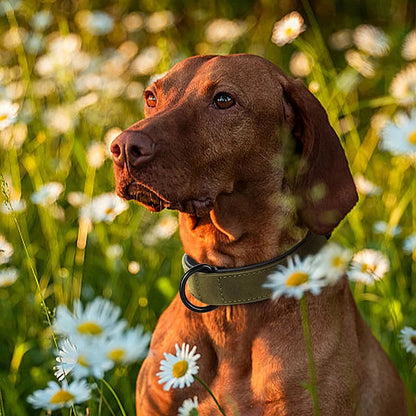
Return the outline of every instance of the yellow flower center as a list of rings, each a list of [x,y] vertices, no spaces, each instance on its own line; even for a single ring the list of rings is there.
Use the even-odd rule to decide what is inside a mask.
[[[111,208],[108,208],[105,210],[105,214],[108,215],[110,215],[114,213],[114,209],[110,207]]]
[[[73,400],[75,396],[68,392],[68,391],[61,389],[58,391],[51,397],[50,402],[52,404],[57,404],[66,403]]]
[[[7,115],[5,114],[0,114],[0,121],[3,121],[7,119]]]
[[[188,369],[188,363],[186,360],[182,360],[180,361],[179,361],[173,365],[172,372],[174,377],[177,378],[183,377],[186,373]]]
[[[108,353],[108,357],[112,360],[118,362],[116,361],[120,361],[124,358],[125,354],[124,350],[123,350],[119,348],[115,348]]]
[[[413,334],[410,338],[411,343],[414,345],[416,345],[416,336],[414,335]]]
[[[89,364],[85,356],[81,355],[80,355],[77,360],[77,363],[82,366],[85,367],[89,367]]]
[[[364,263],[361,266],[361,272],[364,273],[368,273],[375,272],[376,265],[371,265]]]
[[[103,331],[101,327],[97,324],[95,322],[87,321],[82,323],[77,327],[78,331],[82,334],[89,335],[98,335],[102,333]]]
[[[288,27],[285,29],[285,33],[287,36],[291,36],[293,33],[293,29],[292,27]]]
[[[334,267],[341,267],[344,263],[342,259],[338,256],[337,256],[332,259],[332,263]]]
[[[410,144],[411,143],[412,145],[416,145],[416,130],[412,132],[408,135],[408,137],[407,138]]]
[[[294,272],[294,273],[290,275],[286,281],[286,285],[289,286],[299,286],[305,283],[309,280],[309,276],[307,273],[301,272]]]

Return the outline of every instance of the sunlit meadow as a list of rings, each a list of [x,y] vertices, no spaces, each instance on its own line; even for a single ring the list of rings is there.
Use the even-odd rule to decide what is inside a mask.
[[[175,295],[182,272],[181,263],[182,248],[177,233],[177,217],[171,211],[153,215],[137,205],[119,200],[115,195],[109,144],[118,133],[142,117],[142,92],[152,78],[164,73],[175,63],[194,54],[247,52],[263,55],[303,82],[321,101],[344,146],[360,197],[359,203],[331,238],[346,249],[352,259],[348,273],[355,299],[367,322],[397,367],[408,388],[410,398],[416,391],[416,220],[416,34],[410,1],[383,1],[383,14],[375,7],[377,0],[364,1],[360,16],[351,4],[349,9],[337,10],[334,4],[324,10],[307,2],[249,1],[212,2],[144,1],[59,1],[0,0],[0,247],[0,415],[43,415],[65,403],[69,405],[55,413],[103,415],[134,414],[135,379],[146,351],[150,334],[161,312]],[[96,336],[122,340],[92,357],[87,354]],[[177,411],[182,415],[196,415],[197,398],[192,398]],[[42,406],[51,400],[58,406]],[[33,393],[48,388],[48,393]]]

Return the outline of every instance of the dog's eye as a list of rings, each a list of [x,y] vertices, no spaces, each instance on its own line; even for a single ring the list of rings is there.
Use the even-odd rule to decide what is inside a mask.
[[[223,92],[219,92],[221,93],[216,94],[214,98],[214,103],[218,109],[227,109],[231,107],[235,104],[235,100],[233,98],[230,94]]]
[[[155,95],[155,94],[150,91],[146,91],[144,96],[145,100],[147,106],[153,108],[155,107],[157,103],[157,99]]]

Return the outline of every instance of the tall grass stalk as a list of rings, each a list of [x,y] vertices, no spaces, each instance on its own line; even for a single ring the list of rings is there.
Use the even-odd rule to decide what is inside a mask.
[[[127,415],[121,402],[116,393],[109,383],[104,379],[102,379],[103,384],[106,386],[111,393],[115,399],[118,405],[121,412],[122,416],[127,416]]]
[[[11,205],[10,198],[10,194],[7,183],[2,173],[0,171],[0,181],[2,193],[5,199],[6,204],[15,225],[23,247],[29,267],[31,273],[35,281],[41,303],[41,307],[46,318],[48,325],[50,329],[53,342],[57,351],[59,348],[56,336],[53,330],[53,326],[51,320],[51,313],[45,302],[42,290],[40,286],[39,279],[37,273],[35,269],[33,260],[29,252],[27,244],[22,232],[21,228],[14,211]],[[73,411],[75,416],[77,416],[77,412],[74,404],[71,408]],[[64,374],[64,375],[66,379],[66,374]]]
[[[314,360],[313,353],[312,342],[310,332],[308,313],[308,308],[306,296],[304,295],[300,301],[300,306],[302,322],[303,331],[307,354],[308,363],[310,380],[307,386],[313,400],[314,416],[320,416],[320,411],[317,392],[316,387],[316,376]]]
[[[210,389],[207,384],[198,377],[199,376],[194,375],[195,379],[199,382],[210,395],[213,399],[219,410],[223,416],[227,416],[226,415],[223,409],[219,403],[215,396]]]

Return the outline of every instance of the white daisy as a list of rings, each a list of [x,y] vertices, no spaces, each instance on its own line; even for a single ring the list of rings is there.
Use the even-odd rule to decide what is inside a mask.
[[[40,11],[35,13],[31,19],[30,24],[34,30],[41,32],[44,32],[51,24],[53,20],[53,16],[51,12],[47,10],[42,10]]]
[[[272,38],[271,37],[272,42],[280,46],[293,42],[300,34],[306,30],[306,26],[303,18],[298,12],[294,11],[289,14],[285,16],[274,24]]]
[[[244,32],[247,26],[244,23],[226,19],[221,18],[212,21],[206,28],[205,34],[207,41],[211,43],[232,42],[236,41]]]
[[[63,191],[63,184],[56,182],[50,182],[39,187],[38,190],[31,195],[31,201],[35,204],[43,206],[47,206],[54,203],[59,197]]]
[[[387,271],[388,273],[390,262],[381,252],[371,249],[365,249],[358,252],[354,255],[349,270],[346,272],[350,280],[363,282],[364,284],[371,285],[376,281],[381,280]]]
[[[373,231],[377,234],[385,234],[391,237],[397,237],[401,232],[401,227],[398,225],[391,227],[389,224],[384,221],[378,221],[373,224]]]
[[[325,281],[329,284],[335,284],[341,277],[345,275],[350,261],[352,257],[352,252],[349,250],[335,243],[329,243],[322,248],[315,258],[316,274],[325,276]]]
[[[400,124],[398,125],[392,122],[387,123],[380,133],[380,148],[396,155],[414,155],[416,152],[416,110],[412,110],[410,117],[403,117]]]
[[[91,202],[83,206],[80,211],[80,217],[85,218],[89,218],[92,222],[96,223],[101,222],[112,222],[115,218],[117,216],[123,212],[128,209],[128,204],[123,200],[113,193],[106,193],[95,197],[91,201]]]
[[[370,196],[373,195],[380,195],[382,191],[382,188],[376,185],[372,182],[360,174],[358,174],[354,176],[354,182],[357,189],[361,194]]]
[[[269,288],[273,290],[272,298],[277,299],[282,296],[293,297],[299,299],[303,296],[305,292],[309,291],[315,295],[319,294],[324,283],[322,279],[322,274],[319,274],[314,265],[314,256],[308,256],[303,260],[297,255],[288,258],[288,267],[280,265],[277,271],[273,273],[267,278],[270,280],[263,285],[265,288]]]
[[[96,10],[96,11],[82,10],[76,14],[75,19],[78,25],[91,34],[95,36],[100,36],[105,35],[109,33],[113,30],[114,24],[114,19],[110,15],[103,11]]]
[[[409,61],[414,60],[416,59],[416,30],[412,30],[405,38],[403,44],[401,53],[403,58]]]
[[[6,215],[8,215],[12,213],[12,212],[17,213],[23,212],[26,208],[26,204],[25,200],[21,199],[12,199],[8,202],[3,202],[0,206],[0,212]]]
[[[13,255],[14,251],[12,244],[11,244],[6,240],[4,236],[0,234],[0,265],[8,263]]]
[[[410,105],[416,103],[416,63],[414,63],[409,65],[401,71],[394,77],[390,86],[390,93],[400,104],[405,105]]]
[[[106,358],[117,364],[117,363],[126,365],[144,358],[146,355],[148,350],[148,346],[151,336],[149,333],[144,333],[142,327],[138,326],[137,328],[129,330],[122,334],[111,338],[108,343],[105,344],[104,349]]]
[[[145,23],[146,30],[151,33],[158,33],[170,27],[174,24],[175,19],[173,13],[167,10],[159,11],[153,13],[146,18]]]
[[[312,69],[312,64],[310,58],[304,53],[300,51],[297,51],[292,54],[289,65],[289,68],[293,75],[297,77],[305,77],[309,75]]]
[[[413,233],[405,239],[403,243],[403,247],[404,251],[408,254],[413,254],[413,252],[416,257],[416,233]]]
[[[195,395],[193,399],[188,399],[184,400],[183,404],[178,409],[178,415],[176,416],[198,416],[197,407],[198,409],[198,399]]]
[[[107,156],[107,150],[105,144],[100,142],[91,142],[88,147],[87,152],[87,159],[90,166],[96,169],[100,168],[103,164]]]
[[[71,206],[78,208],[86,204],[87,200],[87,196],[84,193],[80,192],[69,192],[67,196],[67,200]]]
[[[128,269],[129,273],[134,274],[138,274],[141,268],[140,263],[139,263],[136,261],[130,261],[128,265]]]
[[[69,339],[65,339],[61,344],[56,358],[57,364],[54,368],[56,370],[54,374],[60,381],[64,380],[67,375],[71,374],[76,380],[92,376],[98,379],[102,379],[105,372],[113,367],[113,362],[102,353],[102,346],[103,342],[99,342],[96,340],[89,340],[79,337],[72,337],[72,343]]]
[[[380,57],[384,56],[388,54],[390,50],[390,40],[388,36],[380,29],[371,25],[365,24],[358,26],[355,30],[353,34],[353,40],[356,46],[362,51],[366,53],[371,56]]]
[[[344,50],[352,46],[352,31],[348,29],[342,29],[330,35],[329,39],[329,43],[332,48],[336,50]]]
[[[415,355],[416,355],[416,329],[414,329],[410,327],[404,327],[401,331],[400,335],[399,336],[400,341],[403,347],[406,351]]]
[[[194,381],[194,377],[192,377],[198,373],[199,368],[196,362],[200,357],[200,354],[195,354],[196,350],[196,345],[190,350],[189,344],[183,343],[181,349],[178,344],[175,343],[176,355],[164,353],[165,359],[160,361],[160,369],[161,371],[156,374],[160,379],[158,384],[166,384],[162,387],[166,392],[172,388],[185,388],[185,384],[188,388]]]
[[[106,255],[109,259],[114,260],[116,260],[122,257],[123,253],[123,247],[119,244],[111,244],[113,245],[109,245],[106,250]]]
[[[6,287],[10,286],[15,283],[17,279],[19,274],[17,269],[13,267],[11,267],[0,270],[0,287]]]
[[[63,334],[69,337],[80,336],[95,337],[108,336],[112,334],[121,332],[127,324],[124,320],[119,320],[121,313],[120,308],[114,305],[108,300],[98,297],[90,303],[84,309],[79,300],[75,300],[73,306],[73,314],[68,310],[66,306],[61,305],[56,308],[56,316],[54,328],[57,333]]]
[[[45,410],[54,410],[66,407],[70,407],[74,404],[81,403],[89,400],[91,393],[90,387],[85,380],[73,381],[70,385],[64,380],[61,387],[57,382],[50,381],[47,388],[43,390],[38,390],[28,397],[27,401],[35,408],[41,408]]]
[[[158,47],[150,46],[143,49],[140,53],[132,62],[130,68],[131,72],[135,75],[151,75],[155,71],[157,66],[160,62],[163,56],[162,51]]]
[[[375,71],[375,66],[368,56],[358,51],[354,50],[348,50],[345,54],[345,58],[348,64],[363,76],[367,78],[371,78],[375,76],[376,72]]]
[[[16,121],[19,105],[8,100],[0,100],[0,131],[4,129],[12,124]]]
[[[141,28],[143,26],[144,20],[141,14],[137,12],[134,12],[130,13],[122,19],[122,21],[123,25],[128,32],[134,32]]]

